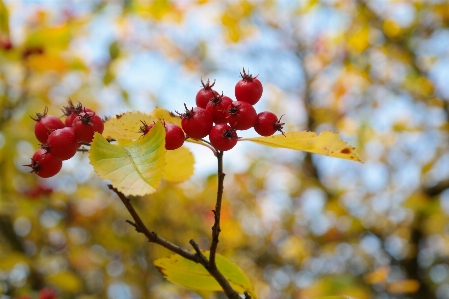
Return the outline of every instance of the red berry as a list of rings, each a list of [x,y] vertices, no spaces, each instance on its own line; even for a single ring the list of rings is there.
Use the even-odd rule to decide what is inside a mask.
[[[215,95],[209,102],[206,107],[206,109],[211,115],[214,123],[218,124],[223,123],[227,123],[227,119],[226,118],[227,114],[226,111],[229,106],[232,102],[232,99],[226,96],[220,95]]]
[[[231,149],[237,144],[238,138],[236,131],[232,128],[226,124],[216,124],[211,130],[209,134],[209,139],[211,143],[217,150],[226,151]]]
[[[69,159],[74,156],[79,146],[73,127],[64,127],[64,128],[56,130],[51,133],[48,138],[47,144],[41,146],[48,151],[54,157],[61,160],[65,160]]]
[[[257,116],[256,111],[252,105],[247,102],[241,101],[234,101],[228,106],[227,113],[227,120],[231,127],[238,130],[246,130],[254,126]]]
[[[195,107],[190,110],[184,104],[186,112],[182,114],[178,113],[182,119],[181,124],[182,128],[187,135],[192,138],[200,139],[208,135],[210,130],[213,125],[213,121],[212,117],[209,112],[205,109],[199,107]]]
[[[165,148],[168,150],[174,150],[182,146],[184,142],[185,138],[185,137],[184,133],[180,127],[174,124],[164,124],[166,134],[165,139]],[[143,121],[140,122],[144,125],[140,127],[140,130],[144,135],[148,133],[154,125],[154,123],[149,125],[148,125]]]
[[[52,289],[48,288],[44,288],[39,292],[38,299],[56,299],[58,298],[58,294]]]
[[[263,88],[261,82],[257,78],[252,76],[251,74],[247,74],[243,68],[243,74],[241,73],[242,80],[237,83],[235,87],[235,94],[237,101],[244,101],[249,103],[253,105],[257,103],[261,97],[263,92]]]
[[[32,168],[32,173],[36,173],[39,177],[46,178],[51,177],[55,175],[59,172],[62,167],[62,161],[53,157],[52,154],[48,153],[45,149],[40,149],[35,152],[31,159],[31,164],[25,165],[23,166],[28,166]]]
[[[215,95],[218,95],[218,92],[217,92],[211,88],[215,85],[215,80],[211,85],[209,79],[207,81],[205,85],[202,79],[201,80],[201,81],[203,88],[199,90],[196,96],[196,103],[197,107],[200,107],[206,109],[207,104],[208,104],[210,99],[214,98]]]
[[[80,113],[85,112],[94,112],[89,108],[85,107],[80,103],[76,104],[75,106],[71,100],[68,101],[68,106],[64,106],[63,111],[64,115],[66,115],[65,126],[69,127],[72,126],[74,120]]]
[[[74,130],[76,138],[77,138],[78,142],[84,142],[89,143],[93,140],[95,132],[102,133],[104,129],[104,124],[101,118],[93,112],[81,112],[73,121],[72,126]]]
[[[257,133],[263,136],[269,136],[273,135],[276,131],[280,131],[283,135],[285,133],[282,131],[284,123],[281,123],[280,121],[274,113],[267,111],[265,111],[258,114],[254,128]]]
[[[64,127],[64,124],[58,117],[54,116],[47,115],[48,109],[46,106],[43,114],[39,113],[36,113],[36,117],[30,117],[37,122],[34,129],[36,138],[43,144],[47,143],[48,135],[53,131]]]

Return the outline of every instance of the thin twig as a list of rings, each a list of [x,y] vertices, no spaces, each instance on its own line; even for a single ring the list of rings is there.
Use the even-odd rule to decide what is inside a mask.
[[[218,177],[217,198],[215,208],[213,211],[214,215],[214,224],[212,228],[212,239],[210,249],[210,258],[209,256],[210,263],[209,265],[212,269],[216,267],[215,256],[218,245],[219,239],[219,235],[221,230],[220,228],[220,224],[221,208],[223,192],[224,187],[223,186],[225,174],[223,172],[223,151],[218,151],[217,154],[218,169],[217,171]]]

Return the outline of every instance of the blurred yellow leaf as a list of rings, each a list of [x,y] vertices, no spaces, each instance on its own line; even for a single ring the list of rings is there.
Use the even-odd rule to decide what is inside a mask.
[[[322,155],[362,162],[354,152],[354,148],[350,146],[345,142],[339,139],[339,135],[329,131],[324,131],[318,135],[314,132],[308,132],[304,131],[302,132],[289,132],[285,133],[285,136],[281,134],[265,137],[243,138],[240,140],[246,140],[258,143],[263,145],[280,148],[286,148],[296,150],[300,150]]]
[[[392,38],[397,38],[401,36],[401,29],[399,25],[393,20],[392,19],[388,19],[384,21],[383,25],[383,29],[386,35],[387,35]]]
[[[403,280],[392,282],[387,285],[387,291],[391,293],[414,293],[419,290],[420,285],[419,281],[411,279],[409,280]]]
[[[27,47],[44,47],[46,51],[58,52],[66,49],[71,41],[71,34],[69,24],[65,24],[60,26],[54,27],[47,27],[34,32],[29,35],[25,43]]]
[[[0,38],[2,34],[9,35],[9,15],[8,10],[5,4],[4,4],[2,0],[0,0]]]
[[[0,270],[6,271],[10,271],[17,263],[28,263],[28,259],[25,254],[15,251],[16,252],[11,252],[6,255],[0,254]]]
[[[367,283],[372,284],[379,284],[385,282],[390,272],[390,268],[388,266],[384,266],[377,269],[376,270],[366,274],[365,279]]]
[[[165,159],[166,163],[163,174],[164,179],[171,182],[176,183],[182,182],[188,179],[193,175],[194,171],[194,159],[193,155],[188,148],[182,147],[175,150],[166,151]]]
[[[362,28],[358,30],[352,34],[349,35],[349,38],[347,42],[348,47],[352,50],[357,53],[363,52],[369,45],[369,36],[370,30],[369,32],[369,27],[362,27]]]
[[[70,272],[64,271],[66,272],[61,272],[47,276],[46,279],[49,283],[57,287],[65,292],[74,293],[78,292],[82,286],[82,282],[78,276]]]
[[[52,70],[60,72],[67,70],[67,64],[64,59],[59,56],[60,55],[43,53],[38,55],[30,55],[27,59],[27,66],[31,69],[36,71],[41,72]]]

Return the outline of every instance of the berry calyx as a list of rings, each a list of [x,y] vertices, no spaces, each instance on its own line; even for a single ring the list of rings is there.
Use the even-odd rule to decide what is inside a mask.
[[[285,136],[284,132],[282,130],[285,123],[281,123],[281,120],[282,116],[278,119],[276,115],[274,113],[267,111],[265,111],[258,114],[257,117],[254,127],[255,131],[262,136],[269,136],[273,135],[276,131],[279,131]]]
[[[48,111],[48,107],[45,107],[43,114],[39,113],[36,113],[36,116],[31,118],[36,121],[35,127],[34,129],[36,138],[42,143],[46,143],[49,135],[53,131],[64,127],[64,124],[58,117],[54,116],[47,115]]]
[[[215,85],[215,81],[211,84],[208,78],[206,84],[204,83],[202,79],[201,80],[201,81],[203,88],[199,90],[196,96],[196,103],[197,107],[200,107],[206,109],[207,105],[208,104],[210,99],[214,98],[215,95],[218,95],[218,92],[217,92],[211,88]]]
[[[182,119],[181,124],[182,128],[187,135],[192,138],[200,139],[208,135],[213,125],[213,120],[211,115],[205,108],[195,107],[189,110],[186,104],[184,104],[186,111],[182,114],[178,112],[177,113]]]
[[[229,105],[227,111],[226,109],[227,115],[227,121],[233,129],[242,130],[246,130],[254,126],[257,116],[256,111],[252,105],[247,102],[241,101],[234,101]]]
[[[74,105],[72,101],[70,99],[68,102],[68,106],[64,106],[62,110],[64,114],[66,117],[65,122],[65,126],[69,127],[72,126],[74,120],[80,113],[85,112],[94,112],[89,108],[85,107],[80,103]]]
[[[226,111],[229,106],[232,102],[232,99],[226,96],[220,95],[216,95],[211,99],[210,99],[208,105],[207,103],[206,109],[211,115],[214,123],[218,124],[223,123],[227,123],[227,118],[226,120],[227,115]]]
[[[74,130],[76,138],[77,138],[78,142],[83,142],[88,143],[92,142],[95,132],[102,133],[104,129],[104,124],[102,119],[97,115],[93,112],[81,112],[73,121],[72,126]]]
[[[32,168],[32,173],[36,173],[39,176],[43,178],[47,178],[51,177],[55,175],[59,172],[62,167],[62,161],[54,157],[44,149],[38,149],[34,154],[31,159],[31,163],[23,166],[27,166]]]
[[[67,160],[74,156],[79,146],[73,127],[63,127],[65,128],[58,129],[54,131],[49,135],[47,143],[42,145],[42,148],[46,150],[54,157],[61,160]]]
[[[250,74],[245,72],[245,70],[243,67],[243,75],[241,72],[240,74],[242,78],[235,86],[235,96],[238,101],[243,101],[247,102],[252,105],[256,104],[262,96],[263,91],[263,87],[261,83],[256,76],[254,77]]]
[[[211,130],[209,134],[209,139],[214,148],[218,150],[225,151],[232,149],[237,143],[238,137],[235,129],[232,128],[226,124],[216,124]]]
[[[164,126],[166,134],[165,137],[165,149],[168,150],[174,150],[182,146],[185,140],[185,136],[183,130],[178,126],[174,124],[167,124],[164,122],[162,122]],[[142,132],[144,136],[145,135],[153,128],[154,124],[147,125],[145,121],[140,122],[144,125],[140,127],[140,132]]]

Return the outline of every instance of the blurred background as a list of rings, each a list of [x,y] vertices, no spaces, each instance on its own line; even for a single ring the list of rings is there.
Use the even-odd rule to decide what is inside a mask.
[[[85,153],[66,161],[61,172],[53,178],[41,180],[24,166],[38,147],[31,115],[49,108],[49,114],[62,116],[61,108],[70,98],[106,116],[134,110],[149,112],[157,106],[173,111],[183,109],[183,103],[193,107],[196,93],[201,87],[200,78],[216,80],[215,89],[231,97],[243,66],[260,79],[265,93],[255,107],[259,112],[269,110],[284,118],[286,131],[334,131],[357,150],[364,164],[242,142],[225,155],[225,194],[219,252],[238,264],[250,278],[260,298],[289,298],[306,299],[330,295],[344,295],[360,299],[449,299],[449,3],[445,0],[322,0],[245,0],[211,1],[204,0],[28,1],[4,0],[0,2],[0,299],[36,297],[42,288],[52,288],[62,298],[225,298],[222,293],[196,292],[167,282],[151,262],[172,253],[149,242],[124,221],[130,218],[119,199],[94,172]],[[156,194],[133,200],[149,229],[186,249],[193,238],[206,250],[209,244],[216,190],[215,159],[207,149],[188,144],[196,158],[196,173],[190,181],[177,185],[164,183]],[[257,136],[252,129],[241,135]]]

